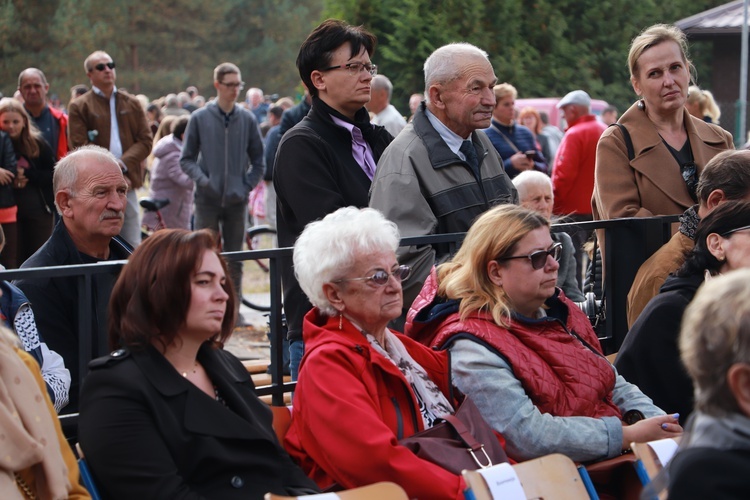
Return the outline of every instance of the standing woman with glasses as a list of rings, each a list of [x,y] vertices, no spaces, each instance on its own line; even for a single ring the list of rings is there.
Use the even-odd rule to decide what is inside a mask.
[[[302,80],[312,98],[312,109],[301,122],[284,134],[279,146],[274,167],[273,180],[277,198],[277,226],[279,247],[291,247],[307,224],[345,206],[366,207],[369,201],[368,194],[378,160],[393,138],[382,126],[372,125],[365,105],[370,101],[371,81],[377,70],[371,59],[375,51],[376,37],[361,26],[355,27],[338,20],[327,20],[313,30],[300,48],[296,63]],[[296,280],[290,258],[280,261],[284,295],[284,308],[288,323],[292,377],[296,380],[298,364],[303,352],[302,319],[311,306]]]
[[[397,226],[375,209],[345,207],[306,227],[294,246],[294,266],[300,285],[315,307],[305,316],[304,331],[305,350],[295,395],[292,424],[284,442],[289,453],[322,489],[336,483],[346,489],[382,481],[392,481],[402,486],[411,498],[438,500],[463,499],[464,484],[459,476],[420,458],[398,441],[430,427],[457,407],[452,391],[448,353],[434,351],[388,328],[388,322],[400,315],[403,301],[402,282],[409,277],[410,267],[399,265],[395,254],[400,238]]]
[[[697,228],[694,247],[681,267],[667,278],[659,294],[650,300],[629,331],[618,353],[615,366],[627,379],[634,383],[658,405],[668,411],[680,413],[680,421],[684,424],[693,409],[694,394],[693,385],[680,359],[678,340],[683,313],[701,285],[715,276],[737,269],[750,267],[750,203],[742,201],[729,201],[722,204],[702,219]]]
[[[598,340],[585,314],[555,287],[562,245],[552,240],[547,219],[541,214],[519,207],[504,205],[488,210],[474,222],[455,258],[437,268],[426,282],[407,317],[406,335],[438,349],[450,351],[453,380],[457,388],[473,400],[487,422],[506,439],[508,457],[521,461],[553,453],[563,453],[578,462],[618,457],[634,441],[641,442],[680,435],[681,429],[675,416],[667,415],[637,388],[620,376],[602,353]]]
[[[600,220],[628,217],[643,217],[678,214],[697,203],[696,188],[699,175],[706,163],[722,150],[734,148],[731,134],[717,126],[706,123],[690,115],[685,108],[689,85],[695,69],[688,57],[686,37],[680,29],[671,25],[657,24],[646,29],[632,41],[628,57],[631,84],[639,99],[618,120],[618,126],[612,126],[604,132],[598,144],[595,174],[595,187],[592,202],[594,218]]]

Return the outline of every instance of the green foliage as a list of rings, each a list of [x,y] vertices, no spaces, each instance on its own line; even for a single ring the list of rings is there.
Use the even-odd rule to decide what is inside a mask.
[[[520,97],[560,96],[576,88],[586,89],[593,97],[606,100],[625,110],[635,98],[629,82],[627,55],[630,42],[642,29],[659,22],[670,23],[721,4],[725,0],[674,0],[670,2],[618,0],[377,0],[327,0],[323,17],[337,17],[353,24],[364,24],[379,37],[379,46],[374,58],[382,73],[390,78],[394,85],[394,103],[402,112],[406,111],[409,94],[424,91],[422,64],[436,47],[455,41],[465,41],[475,44],[488,52],[499,81],[511,82],[519,91]]]
[[[672,22],[726,2],[722,0],[673,0],[665,3],[654,0],[211,0],[154,0],[147,2],[132,0],[0,0],[0,89],[6,96],[14,93],[19,72],[30,65],[43,69],[53,89],[66,102],[71,85],[89,82],[82,67],[85,56],[97,49],[107,50],[117,62],[119,86],[154,98],[196,84],[205,96],[212,97],[212,70],[219,62],[234,61],[241,68],[246,85],[261,87],[265,92],[298,96],[299,77],[294,63],[300,45],[313,27],[328,16],[367,26],[380,40],[374,60],[395,85],[393,103],[405,113],[409,94],[424,91],[422,65],[433,49],[453,41],[468,41],[488,51],[499,81],[513,82],[522,97],[562,95],[579,87],[624,109],[634,100],[626,63],[629,42],[641,29],[658,22]],[[706,62],[711,50],[696,43],[691,49],[702,81],[711,81]]]
[[[155,98],[196,84],[206,98],[213,96],[212,71],[217,64],[230,60],[238,65],[248,86],[258,86],[268,93],[295,95],[299,79],[294,63],[299,46],[321,16],[322,0],[154,0],[147,2],[132,0],[5,0],[0,3],[0,91],[11,96],[17,87],[17,77],[21,70],[32,66],[42,68],[51,84],[50,92],[59,94],[63,102],[67,102],[71,85],[89,83],[82,64],[87,55],[98,49],[106,50],[117,63],[119,87]]]

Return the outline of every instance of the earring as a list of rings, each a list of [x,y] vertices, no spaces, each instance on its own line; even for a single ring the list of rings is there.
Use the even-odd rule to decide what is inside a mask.
[[[640,99],[637,105],[640,110],[645,110],[645,103],[643,99]]]
[[[339,326],[339,330],[343,330],[343,312],[340,312],[339,317],[339,323],[338,328]]]

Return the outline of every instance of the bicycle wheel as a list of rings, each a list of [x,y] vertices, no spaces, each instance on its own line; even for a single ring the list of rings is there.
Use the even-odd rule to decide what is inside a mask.
[[[269,259],[252,259],[244,262],[243,285],[243,292],[242,303],[246,306],[259,311],[270,311],[270,292]],[[267,225],[250,227],[246,234],[246,243],[249,250],[260,250],[276,248],[276,230]]]

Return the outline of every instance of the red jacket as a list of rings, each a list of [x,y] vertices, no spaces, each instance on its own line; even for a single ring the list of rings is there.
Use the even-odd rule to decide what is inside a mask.
[[[300,375],[295,392],[292,424],[283,444],[291,456],[321,488],[337,483],[346,489],[382,481],[392,481],[402,486],[411,498],[436,500],[463,499],[464,482],[460,477],[419,458],[408,449],[398,444],[399,439],[423,430],[423,423],[413,391],[397,367],[372,349],[360,331],[347,320],[343,320],[343,330],[339,330],[339,317],[327,318],[314,309],[305,316],[303,331],[306,352],[300,365]],[[447,353],[434,351],[404,336],[397,334],[414,360],[422,366],[444,394],[450,399],[450,367]]]
[[[546,301],[550,316],[536,320],[513,316],[507,329],[497,325],[491,315],[486,312],[473,313],[465,321],[461,321],[458,313],[446,308],[446,314],[426,314],[435,302],[437,291],[437,280],[434,269],[408,314],[406,329],[407,334],[438,349],[445,349],[456,336],[470,336],[492,349],[508,362],[530,398],[541,412],[563,417],[582,416],[598,418],[606,416],[622,417],[619,409],[612,399],[615,382],[615,373],[609,362],[601,352],[599,341],[584,313],[558,289],[557,294]],[[419,322],[417,318],[431,318],[426,322]]]
[[[585,115],[570,125],[566,132],[558,149],[552,174],[554,201],[553,213],[560,215],[581,214],[588,215],[592,214],[591,201],[594,185],[594,175],[597,143],[606,126],[593,115]]]
[[[48,106],[51,114],[55,120],[57,120],[59,129],[58,146],[55,156],[57,161],[63,158],[69,151],[67,138],[68,116],[62,111],[57,109],[52,106]]]

